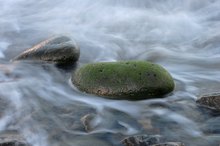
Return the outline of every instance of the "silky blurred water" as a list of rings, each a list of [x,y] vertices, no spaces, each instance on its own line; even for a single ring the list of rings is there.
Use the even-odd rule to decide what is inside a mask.
[[[218,146],[220,142],[220,130],[218,122],[219,117],[197,106],[195,101],[200,95],[219,91],[220,77],[220,1],[216,0],[125,0],[40,0],[36,1],[32,0],[27,1],[23,0],[0,0],[0,86],[1,108],[0,131],[17,130],[32,146],[83,146],[92,145],[97,146],[120,145],[120,141],[126,136],[144,134],[155,134],[164,136],[169,141],[179,141],[188,146]],[[147,60],[164,66],[172,75],[176,83],[175,91],[164,98],[138,101],[130,101],[122,100],[118,101],[105,99],[91,95],[84,94],[74,89],[69,81],[71,70],[59,68],[51,64],[42,64],[30,62],[10,62],[11,59],[26,49],[49,37],[60,34],[66,34],[76,41],[80,45],[81,53],[77,66],[93,62],[128,60]],[[89,114],[93,115],[90,131],[86,131],[80,119]]]

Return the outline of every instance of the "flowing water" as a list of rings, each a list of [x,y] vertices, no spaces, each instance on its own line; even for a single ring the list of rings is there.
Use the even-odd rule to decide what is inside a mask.
[[[220,130],[219,117],[207,110],[197,106],[195,102],[200,95],[219,91],[220,77],[220,1],[214,0],[93,0],[0,0],[0,87],[1,107],[0,131],[17,130],[32,146],[117,146],[124,137],[132,135],[148,134],[161,135],[165,137],[167,141],[179,141],[188,146],[218,146],[220,142]],[[175,91],[164,98],[138,101],[110,100],[82,93],[74,89],[69,81],[71,70],[67,68],[63,69],[57,67],[52,64],[43,64],[27,62],[10,62],[11,59],[26,49],[49,37],[58,34],[67,34],[79,44],[81,51],[81,55],[77,66],[93,62],[128,60],[147,60],[164,66],[172,75],[176,83]],[[86,129],[86,131],[82,123],[82,117],[92,120]]]

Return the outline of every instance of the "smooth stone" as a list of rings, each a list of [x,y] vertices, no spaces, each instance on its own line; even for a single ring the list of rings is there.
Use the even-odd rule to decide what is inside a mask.
[[[212,93],[214,94],[206,95],[205,95],[201,97],[196,101],[198,105],[199,104],[201,106],[208,108],[213,110],[220,111],[220,93]]]
[[[152,145],[150,146],[185,146],[183,143],[179,142],[165,142],[167,143],[163,143]]]
[[[53,62],[59,64],[66,64],[75,63],[79,58],[80,52],[79,48],[74,41],[72,41],[69,37],[65,36],[56,36],[58,37],[53,37],[42,42],[30,48],[23,52],[19,55],[13,59],[13,61],[18,60],[36,60],[40,61]]]
[[[75,71],[72,75],[72,83],[80,90],[84,92],[114,99],[122,99],[135,100],[153,98],[161,97],[173,91],[175,85],[173,80],[171,76],[164,68],[159,65],[145,61],[122,61],[120,62],[112,62],[94,63],[85,65]]]
[[[137,135],[139,136],[134,136],[128,137],[124,139],[123,139],[121,143],[125,146],[151,146],[155,144],[159,144],[160,142],[161,136],[157,135]]]

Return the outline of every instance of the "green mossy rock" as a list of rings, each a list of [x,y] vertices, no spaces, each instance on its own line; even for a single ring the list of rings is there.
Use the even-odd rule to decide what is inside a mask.
[[[95,63],[86,65],[80,68],[73,74],[71,79],[73,83],[78,89],[87,93],[95,94],[101,96],[108,97],[114,99],[123,99],[134,100],[152,98],[160,97],[174,90],[174,82],[170,74],[162,67],[156,64],[151,63],[146,61],[128,61],[126,62],[113,62]]]

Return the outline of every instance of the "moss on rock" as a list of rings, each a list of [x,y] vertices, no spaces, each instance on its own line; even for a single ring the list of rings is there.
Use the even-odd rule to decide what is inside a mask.
[[[78,69],[72,76],[72,81],[78,89],[85,92],[115,99],[126,99],[133,100],[144,99],[149,98],[160,97],[170,92],[174,89],[174,82],[171,76],[164,68],[159,65],[155,64],[145,61],[127,61],[123,62],[109,62],[88,64]]]

